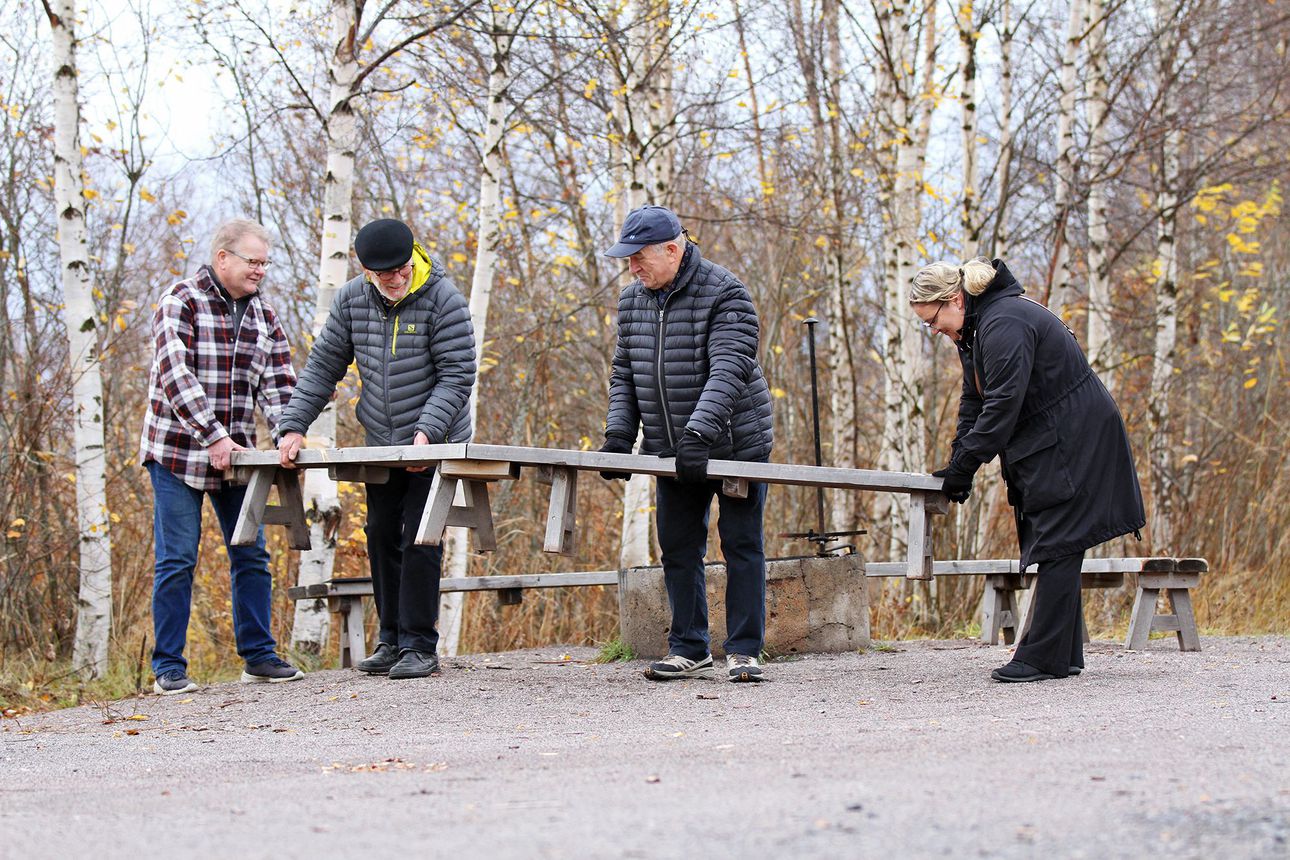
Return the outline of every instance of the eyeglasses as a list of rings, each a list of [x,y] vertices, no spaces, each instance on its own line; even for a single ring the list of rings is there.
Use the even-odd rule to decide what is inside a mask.
[[[232,255],[246,262],[250,268],[255,269],[267,270],[271,264],[271,260],[267,259],[260,259],[250,258],[230,249],[224,248],[223,250]]]
[[[402,266],[388,270],[367,270],[378,279],[384,281],[392,279],[396,277],[406,277],[412,269],[414,263],[410,260]]]
[[[921,325],[929,332],[935,328],[939,314],[948,302],[943,300],[930,321],[921,321]]]

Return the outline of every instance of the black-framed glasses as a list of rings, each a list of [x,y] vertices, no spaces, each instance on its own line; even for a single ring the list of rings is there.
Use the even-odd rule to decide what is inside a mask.
[[[939,314],[949,302],[944,300],[940,302],[937,310],[930,321],[920,321],[923,327],[930,332],[935,328]]]
[[[244,261],[253,269],[267,270],[272,263],[270,259],[262,259],[250,258],[228,248],[224,248],[223,250]]]
[[[402,266],[387,270],[367,270],[378,279],[383,281],[397,277],[405,277],[412,271],[414,261],[410,260]]]

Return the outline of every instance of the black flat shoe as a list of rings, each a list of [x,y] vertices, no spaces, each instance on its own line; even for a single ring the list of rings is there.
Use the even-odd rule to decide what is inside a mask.
[[[1069,676],[1077,676],[1081,674],[1083,667],[1075,666],[1071,666],[1068,668]]]
[[[388,673],[389,678],[393,680],[419,678],[428,677],[440,669],[437,655],[408,649],[404,649],[400,654],[398,662],[391,667]]]
[[[1015,660],[992,671],[990,676],[997,681],[1011,683],[1020,683],[1055,679],[1055,676],[1043,672],[1024,663]]]
[[[357,669],[368,674],[387,674],[390,670],[399,660],[399,651],[395,646],[382,642],[377,645],[376,649],[371,656],[355,665]]]

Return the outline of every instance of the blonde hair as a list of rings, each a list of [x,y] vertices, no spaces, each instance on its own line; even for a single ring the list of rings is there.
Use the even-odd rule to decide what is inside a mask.
[[[919,304],[949,301],[962,290],[973,296],[980,295],[994,279],[995,272],[992,264],[986,258],[975,258],[960,265],[943,261],[932,263],[921,269],[914,278],[909,293],[910,304]]]
[[[260,239],[267,244],[272,244],[271,236],[267,230],[257,222],[246,219],[232,219],[221,224],[217,229],[212,237],[210,249],[210,262],[213,264],[218,253],[221,249],[233,250],[229,247],[235,244],[245,236],[250,235]]]

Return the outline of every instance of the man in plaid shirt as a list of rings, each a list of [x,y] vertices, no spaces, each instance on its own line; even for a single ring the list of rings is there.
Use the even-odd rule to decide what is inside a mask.
[[[155,646],[152,659],[156,693],[169,696],[198,688],[188,676],[184,651],[200,537],[203,495],[209,496],[221,527],[230,562],[232,610],[237,649],[246,665],[241,681],[275,683],[298,680],[304,673],[278,657],[270,630],[271,580],[262,528],[253,547],[229,545],[247,488],[225,481],[232,451],[256,448],[255,406],[257,402],[275,436],[277,422],[297,382],[286,337],[274,311],[258,294],[269,263],[269,233],[256,222],[235,219],[220,226],[212,240],[210,264],[201,266],[195,276],[172,285],[160,298],[152,322],[156,350],[150,373],[149,404],[141,439],[141,462],[149,471],[154,491],[155,565],[153,599]]]

